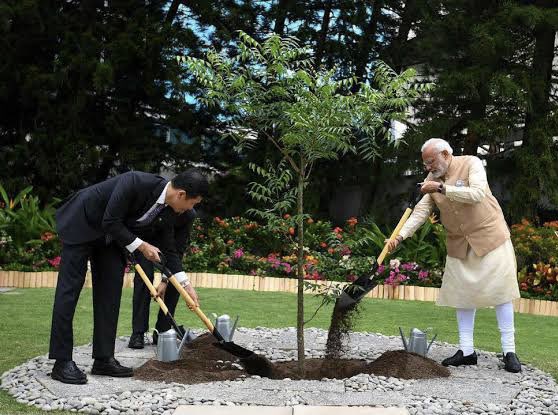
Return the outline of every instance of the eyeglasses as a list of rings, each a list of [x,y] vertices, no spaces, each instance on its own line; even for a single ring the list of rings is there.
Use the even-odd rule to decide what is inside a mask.
[[[434,157],[431,159],[423,162],[423,165],[426,169],[426,167],[430,167],[435,163],[438,161],[438,155],[442,152],[437,152]]]

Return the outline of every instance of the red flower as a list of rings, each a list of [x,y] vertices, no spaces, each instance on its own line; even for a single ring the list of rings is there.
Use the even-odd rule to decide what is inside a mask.
[[[290,227],[289,230],[289,234],[293,236],[295,235],[295,231],[294,227]]]
[[[285,219],[290,219],[291,215],[290,214],[286,214],[282,217]]]
[[[323,248],[327,248],[328,245],[326,244],[328,243],[322,242],[321,241],[320,246]]]
[[[51,259],[48,259],[48,261],[51,265],[52,266],[58,268],[60,264],[61,260],[61,257],[59,256],[56,257]]]

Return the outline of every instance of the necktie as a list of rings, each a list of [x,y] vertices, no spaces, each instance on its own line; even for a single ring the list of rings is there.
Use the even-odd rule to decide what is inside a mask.
[[[153,209],[147,213],[145,217],[142,218],[136,222],[138,225],[145,226],[149,225],[165,207],[165,204],[161,204],[157,203]]]

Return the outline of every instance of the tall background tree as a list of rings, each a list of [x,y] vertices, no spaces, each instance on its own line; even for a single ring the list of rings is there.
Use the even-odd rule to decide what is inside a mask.
[[[407,123],[401,148],[371,162],[363,162],[350,155],[319,163],[312,187],[321,190],[307,194],[311,213],[340,221],[350,214],[373,215],[382,222],[386,206],[396,205],[406,186],[386,192],[385,184],[405,174],[422,174],[418,163],[420,143],[432,136],[447,138],[459,154],[478,154],[487,161],[487,169],[509,220],[557,215],[558,181],[556,170],[556,54],[557,4],[551,0],[286,0],[150,1],[140,4],[130,1],[68,1],[61,4],[47,0],[7,1],[0,5],[0,40],[4,57],[0,69],[0,179],[12,193],[31,183],[45,201],[52,195],[65,196],[70,190],[128,169],[160,170],[198,163],[217,172],[212,199],[205,207],[229,215],[241,214],[251,202],[243,190],[254,176],[247,166],[273,156],[274,148],[263,142],[256,153],[236,155],[228,144],[218,140],[217,121],[228,114],[199,107],[193,98],[201,92],[190,78],[181,76],[173,55],[199,56],[211,48],[231,54],[234,34],[239,28],[260,42],[271,32],[295,36],[311,48],[316,67],[335,70],[339,79],[355,73],[359,81],[374,82],[374,60],[383,60],[398,72],[410,67],[437,85],[429,98],[417,103]],[[334,208],[358,195],[353,210]]]

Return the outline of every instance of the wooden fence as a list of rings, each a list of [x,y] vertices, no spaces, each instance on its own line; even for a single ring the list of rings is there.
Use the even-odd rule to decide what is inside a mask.
[[[232,275],[205,273],[188,273],[194,287],[234,289],[261,291],[274,291],[295,293],[297,289],[297,280],[293,279],[240,275]],[[52,288],[56,286],[58,272],[34,272],[0,271],[0,287],[33,288]],[[366,296],[370,298],[375,298],[423,301],[435,301],[438,295],[439,288],[412,286],[402,286],[394,287],[386,285],[379,285]],[[552,301],[526,299],[522,298],[514,301],[515,312],[558,317],[558,302]],[[123,286],[127,288],[133,287],[133,273],[125,274]],[[91,274],[87,273],[84,287],[91,287]],[[334,283],[318,281],[319,284],[334,284],[341,287],[344,283]],[[155,285],[160,279],[160,274],[155,275]]]

